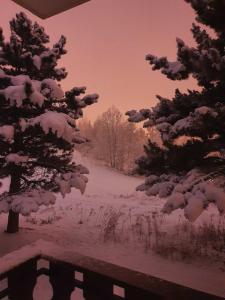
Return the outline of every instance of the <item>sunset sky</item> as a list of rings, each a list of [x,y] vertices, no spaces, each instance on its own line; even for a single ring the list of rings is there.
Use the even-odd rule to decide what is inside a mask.
[[[39,19],[10,0],[1,0],[0,25],[4,31],[4,35],[8,38],[9,20],[18,12],[22,10],[26,12],[28,16],[42,24],[50,36],[53,44],[63,34],[68,38],[67,48],[68,52],[59,63],[66,68],[69,74],[62,84],[65,89],[69,89],[75,86],[86,86],[89,93],[96,93],[100,95],[99,103],[85,110],[85,116],[93,120],[101,113],[111,106],[115,104],[123,113],[130,109],[138,109],[153,106],[156,102],[155,94],[167,97],[171,97],[174,93],[174,89],[178,87],[182,90],[195,87],[195,83],[193,79],[181,82],[174,82],[169,80],[157,71],[153,72],[145,59],[145,55],[149,53],[167,57],[175,61],[176,47],[175,37],[179,37],[189,44],[193,44],[190,30],[191,24],[194,20],[194,12],[184,0],[94,0],[56,16],[43,20]]]

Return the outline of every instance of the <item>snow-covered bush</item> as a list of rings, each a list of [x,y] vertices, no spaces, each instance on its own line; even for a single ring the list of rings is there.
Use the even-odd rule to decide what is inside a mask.
[[[191,30],[197,46],[189,47],[182,39],[177,39],[177,58],[176,62],[171,62],[165,57],[159,58],[149,53],[146,58],[152,66],[152,70],[159,70],[171,80],[183,80],[192,75],[197,81],[201,91],[189,90],[186,94],[176,90],[174,98],[170,100],[157,96],[159,103],[150,109],[143,109],[139,111],[132,110],[127,113],[130,122],[139,122],[144,121],[144,127],[155,128],[161,136],[160,144],[150,140],[145,147],[145,155],[137,160],[139,172],[147,176],[146,182],[137,189],[146,192],[148,196],[157,195],[168,198],[162,211],[169,213],[178,208],[184,208],[185,215],[189,220],[194,221],[210,203],[215,203],[220,213],[225,213],[225,190],[224,186],[225,154],[225,66],[225,3],[221,0],[216,1],[206,0],[185,0],[190,4],[197,14],[196,21],[210,27],[215,33],[211,36],[200,26],[193,24]]]
[[[66,39],[63,35],[50,49],[49,42],[49,36],[45,33],[44,28],[30,21],[24,13],[19,13],[10,23],[11,34],[9,42],[5,41],[1,29],[0,34],[0,159],[0,178],[11,177],[9,192],[2,194],[0,198],[0,212],[9,212],[8,232],[18,231],[18,214],[27,215],[38,210],[39,206],[53,204],[56,200],[54,193],[59,191],[63,196],[71,191],[71,188],[78,188],[83,194],[87,181],[85,174],[89,171],[84,167],[73,162],[73,153],[75,144],[85,142],[85,138],[80,137],[75,121],[83,115],[83,108],[96,102],[98,98],[97,94],[82,96],[85,92],[85,87],[74,88],[64,94],[58,82],[65,78],[67,74],[65,68],[57,68],[57,62],[66,52],[65,47]]]

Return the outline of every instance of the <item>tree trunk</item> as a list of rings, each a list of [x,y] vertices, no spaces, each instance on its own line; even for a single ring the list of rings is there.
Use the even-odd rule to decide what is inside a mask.
[[[15,233],[19,231],[19,213],[15,212],[12,210],[10,210],[8,216],[8,222],[6,232],[9,233]],[[11,179],[9,191],[10,194],[15,194],[19,192],[20,190],[20,173],[19,169],[15,166],[12,171],[11,174]]]
[[[15,211],[10,210],[8,216],[8,221],[7,228],[6,232],[9,233],[15,233],[19,231],[19,213],[13,212]]]

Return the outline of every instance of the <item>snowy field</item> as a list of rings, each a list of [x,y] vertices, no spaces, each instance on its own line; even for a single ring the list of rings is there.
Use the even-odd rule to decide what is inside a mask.
[[[216,210],[212,207],[202,215],[194,225],[186,222],[183,216],[183,212],[179,210],[168,216],[160,214],[160,210],[164,201],[157,198],[150,198],[141,193],[135,191],[135,187],[141,183],[144,179],[126,176],[90,160],[82,158],[82,163],[90,169],[89,182],[85,194],[81,195],[79,191],[75,190],[64,199],[58,198],[55,206],[46,208],[42,207],[38,213],[25,218],[21,218],[21,229],[19,233],[12,236],[4,233],[4,229],[6,225],[6,215],[0,215],[0,235],[1,243],[0,252],[1,256],[35,240],[40,239],[52,241],[60,245],[81,253],[172,281],[201,290],[225,297],[225,257],[222,236],[225,232],[225,217],[219,217]],[[36,292],[36,300],[40,291],[37,285]],[[45,299],[49,299],[49,290],[45,295]]]

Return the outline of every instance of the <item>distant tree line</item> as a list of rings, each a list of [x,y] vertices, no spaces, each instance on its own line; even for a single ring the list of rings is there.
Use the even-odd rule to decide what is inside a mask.
[[[128,122],[117,108],[113,106],[103,113],[92,123],[86,119],[81,120],[79,124],[81,135],[86,137],[90,142],[79,145],[79,149],[83,154],[102,161],[110,167],[128,173],[135,172],[135,159],[144,153],[143,145],[147,140],[147,131],[141,128],[139,128],[134,124]]]

